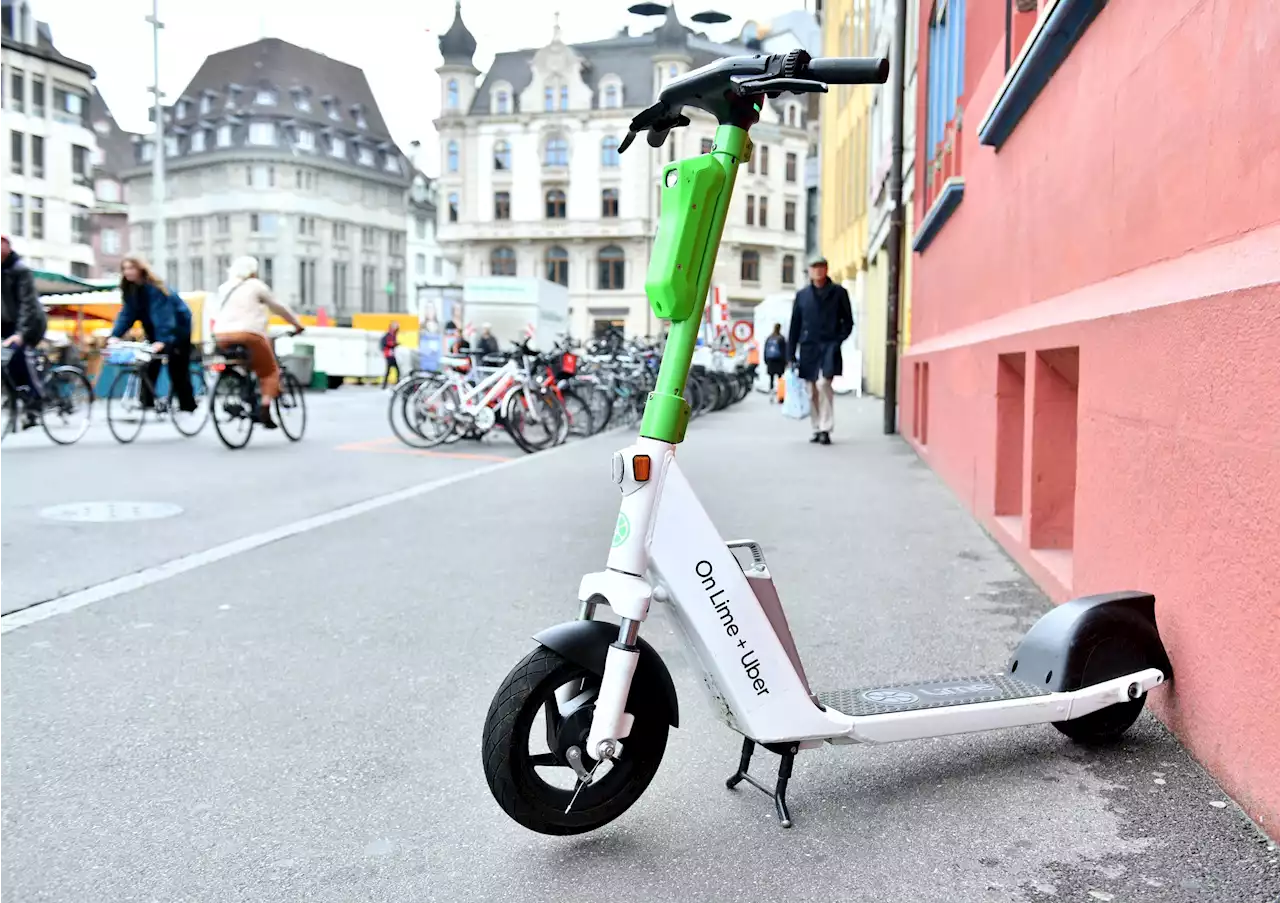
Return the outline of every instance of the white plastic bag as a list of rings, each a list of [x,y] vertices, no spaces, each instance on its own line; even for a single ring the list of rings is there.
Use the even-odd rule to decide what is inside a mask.
[[[781,412],[786,416],[802,420],[810,415],[810,401],[808,388],[800,378],[794,368],[789,368],[786,372],[784,377],[786,381],[785,396]]]

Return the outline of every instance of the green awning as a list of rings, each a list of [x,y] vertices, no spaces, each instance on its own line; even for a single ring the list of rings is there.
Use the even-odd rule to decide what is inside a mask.
[[[108,280],[89,280],[63,274],[39,270],[32,270],[39,295],[69,294],[91,292],[110,291],[118,286],[118,280],[113,278]]]

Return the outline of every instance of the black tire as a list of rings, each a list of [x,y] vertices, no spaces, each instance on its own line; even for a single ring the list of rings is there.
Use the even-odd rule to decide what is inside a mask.
[[[611,423],[613,412],[613,398],[608,389],[598,384],[588,384],[589,392],[587,396],[592,410],[594,428],[597,433],[605,430]]]
[[[583,398],[571,389],[562,390],[564,413],[567,424],[569,435],[584,437],[590,436],[597,431],[594,424],[594,416],[591,408]]]
[[[516,822],[535,832],[550,835],[574,835],[594,830],[621,816],[642,794],[656,773],[663,756],[669,732],[667,720],[659,711],[634,711],[635,719],[630,735],[622,741],[621,757],[595,783],[583,788],[567,813],[574,791],[549,784],[535,769],[541,767],[567,769],[563,755],[554,748],[548,753],[530,754],[529,745],[537,713],[554,708],[554,690],[572,682],[582,681],[582,689],[598,688],[600,678],[542,646],[525,657],[508,675],[494,696],[485,723],[482,746],[483,767],[489,787],[500,807]],[[585,745],[591,702],[575,716],[546,725],[546,746]],[[590,769],[596,764],[587,757],[583,763]]]
[[[539,416],[547,419],[535,424],[546,432],[544,436],[526,432],[533,421],[527,418],[524,403],[524,392],[518,388],[507,394],[501,409],[501,421],[512,440],[527,454],[539,451],[557,443],[563,419],[563,411],[556,396],[545,388],[533,387],[527,390],[532,401],[539,405]]]
[[[92,386],[83,372],[77,368],[69,366],[62,366],[51,369],[45,376],[44,391],[45,395],[41,421],[44,431],[51,441],[60,445],[72,445],[85,435],[90,425],[94,395]],[[59,430],[67,424],[69,419],[78,410],[83,416],[83,422],[64,433]]]
[[[169,401],[170,420],[181,435],[193,438],[201,432],[209,417],[209,406],[208,387],[202,370],[192,370],[191,377],[193,393],[198,409],[191,413],[181,412],[177,398],[171,391]]]
[[[135,440],[140,433],[146,417],[146,410],[141,406],[140,394],[142,375],[133,369],[122,369],[113,378],[108,394],[106,407],[108,427],[115,439],[123,444],[128,444]],[[131,404],[136,404],[136,424],[127,422],[126,418],[132,416]]]
[[[305,432],[306,420],[305,394],[299,381],[290,373],[286,371],[281,374],[280,393],[274,402],[276,421],[284,435],[291,441],[295,442],[300,440]]]
[[[20,416],[18,399],[16,393],[10,393],[9,388],[5,385],[3,391],[4,422],[0,436],[0,441],[17,431],[17,426]]]
[[[334,375],[327,375],[327,388],[330,390],[335,390],[343,386],[345,381],[345,377]]]
[[[408,403],[414,392],[429,380],[423,377],[417,377],[400,382],[393,391],[388,408],[388,419],[394,435],[405,444],[414,448],[426,448],[430,445],[408,422]]]
[[[236,369],[223,369],[215,383],[210,404],[211,418],[218,437],[227,448],[235,450],[247,446],[252,434],[254,425],[252,404],[245,401],[247,377]],[[242,437],[236,433],[237,428],[243,430]]]
[[[1101,745],[1115,742],[1138,718],[1145,704],[1145,694],[1137,698],[1114,704],[1079,718],[1053,723],[1054,727],[1077,743],[1085,745]],[[1143,648],[1130,637],[1111,636],[1099,639],[1090,650],[1081,677],[1081,686],[1089,686],[1142,670],[1150,660]]]

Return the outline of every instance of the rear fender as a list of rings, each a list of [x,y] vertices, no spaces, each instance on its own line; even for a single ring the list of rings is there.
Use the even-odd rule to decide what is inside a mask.
[[[577,665],[599,676],[603,677],[607,650],[618,637],[618,626],[607,622],[578,620],[564,623],[546,629],[534,636],[535,641]],[[671,726],[678,727],[678,702],[675,687],[669,672],[657,651],[642,638],[636,638],[640,654],[626,710],[634,713],[637,708],[656,706]],[[633,709],[632,700],[638,692],[647,694],[644,699],[637,699],[637,706]]]
[[[1158,632],[1155,617],[1155,596],[1141,591],[1122,591],[1077,598],[1059,605],[1041,617],[1026,634],[1015,653],[1009,669],[1018,679],[1052,692],[1066,692],[1148,668],[1158,668],[1168,681],[1172,678],[1171,664]]]

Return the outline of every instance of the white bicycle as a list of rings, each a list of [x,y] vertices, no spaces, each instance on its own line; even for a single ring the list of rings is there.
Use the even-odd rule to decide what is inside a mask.
[[[638,635],[655,602],[668,608],[695,654],[717,711],[744,738],[738,770],[726,781],[730,789],[745,781],[772,796],[781,826],[792,825],[785,796],[795,754],[824,744],[883,743],[1048,722],[1078,742],[1114,740],[1138,718],[1147,693],[1173,675],[1155,623],[1153,595],[1136,591],[1077,598],[1045,614],[1025,636],[1004,673],[819,692],[811,688],[759,544],[723,541],[678,465],[676,450],[688,423],[690,408],[682,396],[738,166],[751,156],[749,133],[766,94],[824,92],[827,84],[883,83],[888,75],[887,59],[811,59],[803,51],[722,59],[667,85],[656,105],[636,116],[622,150],[643,130],[652,146],[661,146],[671,128],[689,124],[680,111],[690,105],[715,115],[720,123],[712,152],[664,167],[660,222],[645,289],[656,315],[673,322],[656,386],[647,403],[638,440],[612,457],[612,476],[623,497],[605,570],[581,578],[579,618],[538,633],[538,647],[515,666],[495,694],[484,727],[483,766],[490,789],[508,816],[533,831],[561,835],[592,831],[622,814],[643,794],[662,760],[670,727],[679,724],[675,686],[659,655]],[[781,757],[772,787],[749,774],[749,766],[757,745]],[[602,604],[614,610],[618,624],[593,619]]]

